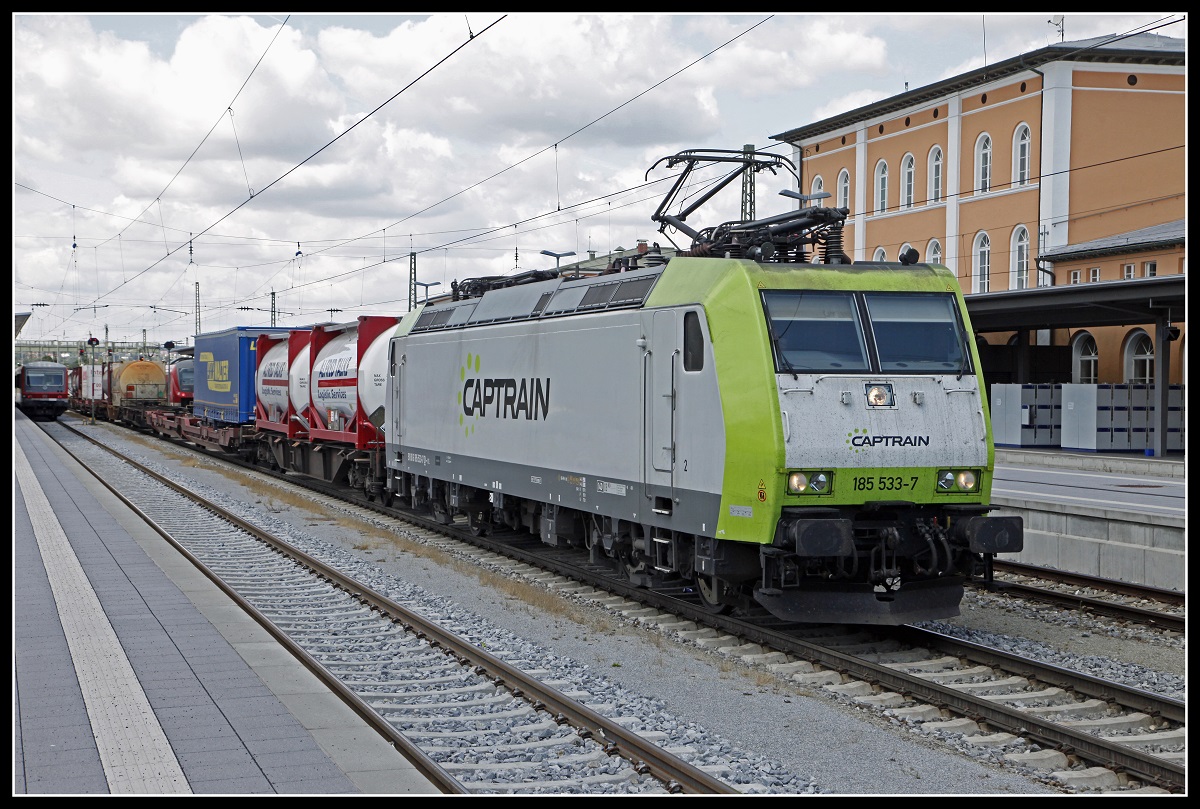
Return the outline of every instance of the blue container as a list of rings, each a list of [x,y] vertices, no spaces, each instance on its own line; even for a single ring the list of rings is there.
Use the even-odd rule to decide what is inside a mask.
[[[257,367],[256,342],[260,334],[279,334],[286,338],[289,328],[238,326],[223,331],[199,335],[195,339],[194,357],[195,361],[193,414],[209,421],[224,424],[245,424],[254,422],[256,401],[255,379]]]

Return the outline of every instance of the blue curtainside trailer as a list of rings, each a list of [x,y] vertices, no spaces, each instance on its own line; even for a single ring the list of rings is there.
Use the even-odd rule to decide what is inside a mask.
[[[195,340],[194,395],[192,413],[208,421],[229,424],[254,423],[256,401],[255,384],[257,339],[260,335],[280,333],[285,339],[290,329],[258,326],[237,326],[218,332],[198,335]]]

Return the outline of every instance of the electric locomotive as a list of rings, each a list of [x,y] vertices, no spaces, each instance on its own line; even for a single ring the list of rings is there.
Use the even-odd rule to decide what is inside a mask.
[[[1022,549],[1021,518],[988,515],[994,453],[980,364],[962,294],[952,271],[904,256],[899,263],[851,263],[841,247],[846,210],[809,205],[768,218],[695,230],[685,220],[702,203],[742,173],[796,169],[784,156],[715,151],[685,151],[659,162],[684,168],[653,219],[692,238],[691,245],[669,258],[656,248],[597,277],[577,278],[546,272],[455,283],[453,299],[406,315],[391,338],[386,416],[386,495],[450,521],[463,514],[475,532],[516,529],[537,535],[548,545],[578,545],[645,585],[682,578],[713,611],[757,605],[788,621],[896,624],[957,616],[964,581],[993,555]],[[667,214],[696,167],[734,162],[735,170],[692,206]],[[808,204],[816,198],[783,192]]]
[[[45,361],[32,361],[18,367],[15,373],[15,404],[21,411],[34,420],[54,420],[68,409],[69,399],[67,372],[66,366],[60,363]]]

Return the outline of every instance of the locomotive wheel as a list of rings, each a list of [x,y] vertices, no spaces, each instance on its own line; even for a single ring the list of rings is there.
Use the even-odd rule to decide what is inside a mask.
[[[467,515],[468,527],[471,534],[478,537],[490,534],[490,524],[485,518],[488,514],[484,512],[468,511]]]
[[[448,525],[452,523],[453,519],[447,506],[444,503],[436,502],[431,504],[432,515],[434,520],[444,525]]]
[[[700,599],[702,607],[707,611],[714,613],[723,613],[729,609],[729,605],[723,603],[722,598],[725,593],[727,585],[724,581],[715,577],[700,575],[696,575],[696,589]]]

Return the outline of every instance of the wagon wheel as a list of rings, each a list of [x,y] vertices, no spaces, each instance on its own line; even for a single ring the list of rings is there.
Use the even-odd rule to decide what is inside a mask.
[[[706,611],[716,614],[726,612],[730,606],[721,601],[726,591],[728,585],[722,580],[713,576],[708,576],[697,574],[695,578],[697,592],[700,597],[701,605]]]

